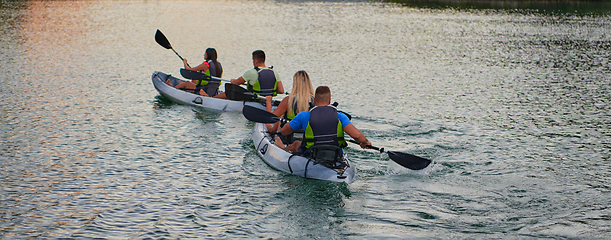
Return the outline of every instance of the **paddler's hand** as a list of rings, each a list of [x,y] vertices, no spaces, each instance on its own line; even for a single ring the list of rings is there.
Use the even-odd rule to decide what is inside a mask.
[[[184,60],[183,58],[183,63],[185,67],[185,69],[186,69],[188,65],[187,61],[188,62],[186,58]]]
[[[368,140],[364,141],[366,142],[362,142],[358,144],[360,145],[362,149],[368,149],[367,145],[372,145],[370,141]]]

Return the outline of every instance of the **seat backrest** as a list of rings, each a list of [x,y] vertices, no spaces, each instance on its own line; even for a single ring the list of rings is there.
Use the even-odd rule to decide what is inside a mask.
[[[220,84],[221,83],[212,81],[207,84],[209,85],[206,85],[206,92],[208,95],[208,96],[212,97],[218,94],[218,89]]]
[[[304,152],[303,156],[313,159],[317,163],[324,165],[335,165],[336,162],[341,161],[343,157],[343,153],[341,148],[337,146],[331,145],[317,145],[309,148]]]

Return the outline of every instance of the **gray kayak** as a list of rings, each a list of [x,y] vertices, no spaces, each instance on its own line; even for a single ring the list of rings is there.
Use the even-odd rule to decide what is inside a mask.
[[[252,138],[258,154],[267,164],[276,169],[290,174],[307,178],[317,179],[335,182],[344,182],[349,183],[353,182],[356,174],[356,168],[344,157],[344,165],[340,168],[330,168],[317,163],[313,160],[305,157],[293,154],[280,148],[274,144],[271,136],[267,131],[267,127],[262,123],[255,123],[252,133]]]
[[[162,96],[174,102],[181,104],[194,106],[217,110],[228,111],[242,111],[244,103],[243,101],[236,101],[202,96],[178,89],[177,89],[166,84],[166,80],[170,78],[174,81],[184,81],[168,74],[157,71],[152,74],[152,81],[155,88]]]

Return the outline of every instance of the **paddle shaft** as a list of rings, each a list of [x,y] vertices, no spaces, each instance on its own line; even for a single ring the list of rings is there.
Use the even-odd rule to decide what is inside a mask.
[[[171,49],[184,63],[184,58],[179,55],[172,47]],[[192,67],[187,63],[186,62],[186,66],[190,68]]]
[[[209,76],[197,71],[196,71],[183,68],[180,71],[181,75],[186,78],[194,80],[200,80],[205,79]],[[232,81],[228,80],[212,76],[209,77],[213,80],[230,82]]]
[[[155,35],[155,39],[158,44],[163,47],[167,49],[171,49],[184,63],[184,58],[174,50],[169,41],[162,32],[158,29],[157,30]],[[186,66],[190,68],[190,66],[187,62]]]
[[[390,159],[402,166],[414,170],[420,170],[426,168],[433,161],[421,157],[405,153],[392,151],[388,151],[383,148],[379,148],[371,145],[367,145],[366,147],[376,150],[380,151],[382,153],[387,153]],[[357,144],[360,144],[356,141],[351,139],[347,141]]]
[[[387,151],[383,149],[385,148],[380,148],[370,145],[366,145],[366,147],[372,149],[380,151],[382,153],[387,152]],[[350,139],[347,141],[357,144],[361,145],[360,144],[360,143],[352,139]]]
[[[232,81],[228,80],[212,76],[211,79],[221,81],[230,82]]]

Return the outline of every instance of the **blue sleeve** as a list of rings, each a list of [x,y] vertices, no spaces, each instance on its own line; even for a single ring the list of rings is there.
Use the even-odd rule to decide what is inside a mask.
[[[343,113],[338,112],[337,114],[339,119],[342,124],[342,128],[346,127],[347,125],[351,124],[351,122],[349,118]]]
[[[302,130],[306,130],[304,129],[308,127],[307,126],[309,119],[310,112],[308,111],[302,111],[304,112],[300,112],[293,120],[292,119],[289,123],[291,127],[294,131]]]

